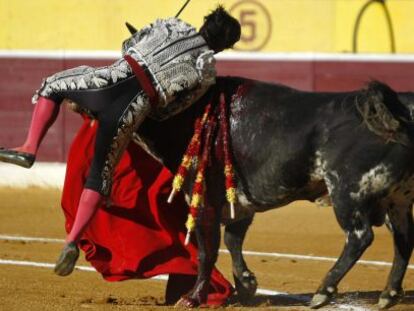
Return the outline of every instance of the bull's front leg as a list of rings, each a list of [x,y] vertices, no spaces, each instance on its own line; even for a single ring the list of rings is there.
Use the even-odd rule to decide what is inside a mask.
[[[233,223],[226,225],[225,229],[224,240],[226,246],[231,254],[234,280],[239,300],[244,303],[250,299],[255,295],[257,288],[257,281],[254,273],[249,270],[243,256],[242,251],[245,235],[254,217],[248,217]]]
[[[210,282],[211,274],[214,266],[217,259],[220,242],[220,219],[221,211],[217,208],[208,205],[199,212],[201,212],[197,220],[197,225],[195,231],[198,244],[199,260],[197,281],[191,291],[177,302],[177,306],[191,308],[199,306],[202,304],[206,303]]]

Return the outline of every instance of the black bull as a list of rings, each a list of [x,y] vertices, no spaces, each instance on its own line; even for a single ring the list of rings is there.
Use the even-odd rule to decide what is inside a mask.
[[[322,282],[311,302],[311,306],[316,308],[327,304],[336,292],[338,283],[353,266],[373,240],[372,226],[386,223],[393,235],[395,253],[392,267],[386,286],[379,299],[379,307],[388,307],[396,303],[402,296],[402,281],[413,249],[414,231],[412,212],[412,203],[414,196],[414,149],[410,139],[411,101],[414,97],[408,93],[396,94],[384,84],[372,83],[366,89],[354,92],[332,93],[316,93],[299,91],[284,86],[238,78],[227,77],[218,79],[217,83],[206,96],[184,112],[161,123],[149,119],[139,128],[139,137],[149,151],[158,157],[172,172],[176,172],[193,131],[194,120],[201,115],[207,102],[219,93],[225,94],[230,115],[230,129],[231,149],[236,172],[238,202],[236,206],[236,218],[231,224],[225,216],[219,217],[226,208],[222,160],[217,155],[219,151],[216,134],[206,175],[207,198],[196,231],[200,250],[199,255],[200,263],[198,280],[193,290],[180,301],[181,305],[191,307],[199,305],[205,301],[211,270],[217,258],[220,238],[220,218],[226,223],[225,242],[232,256],[236,288],[241,296],[253,295],[257,286],[255,277],[248,269],[241,254],[243,240],[255,212],[262,212],[301,199],[313,201],[328,192],[332,201],[337,220],[347,236],[342,253]],[[191,193],[191,184],[185,184],[185,194]]]

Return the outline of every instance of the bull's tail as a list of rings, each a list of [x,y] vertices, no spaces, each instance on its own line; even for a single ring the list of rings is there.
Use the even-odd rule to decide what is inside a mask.
[[[399,101],[398,94],[387,85],[377,81],[371,81],[363,91],[364,96],[357,99],[356,103],[356,107],[363,119],[363,121],[370,131],[383,138],[388,142],[390,141],[402,144],[407,146],[411,144],[410,135],[408,135],[410,125],[408,120],[410,120],[410,111]]]

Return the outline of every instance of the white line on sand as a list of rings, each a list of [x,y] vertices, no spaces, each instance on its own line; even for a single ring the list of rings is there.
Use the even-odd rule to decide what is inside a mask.
[[[21,266],[43,268],[47,268],[51,269],[54,268],[54,264],[50,263],[35,262],[29,261],[25,261],[5,259],[0,259],[0,265],[8,265]],[[265,289],[258,289],[257,294],[273,296],[278,295],[283,296],[287,298],[293,299],[303,303],[308,303],[309,299],[307,296],[290,294],[289,293],[276,291]],[[370,311],[370,309],[363,307],[345,304],[335,304],[331,306],[336,309],[352,311]],[[93,272],[97,271],[94,268],[86,266],[76,266],[76,269],[82,271]],[[152,279],[165,281],[168,279],[168,275],[160,275],[152,278]],[[50,239],[55,241],[58,239]]]
[[[65,242],[64,241],[63,239],[52,238],[32,237],[20,236],[10,235],[6,235],[0,234],[0,240],[8,241],[12,241],[31,242],[50,243],[57,243],[61,244]]]
[[[333,257],[314,256],[308,255],[293,254],[270,252],[244,251],[243,250],[243,254],[249,256],[269,257],[282,258],[304,260],[321,261],[332,262],[336,262],[337,258]],[[52,243],[62,243],[65,241],[62,239],[35,237],[16,236],[10,235],[0,235],[0,240],[13,241],[33,242]],[[383,261],[365,260],[359,260],[358,264],[372,265],[377,266],[391,266],[393,263]],[[228,255],[229,251],[224,249],[220,249],[220,252]],[[414,269],[414,265],[409,265],[407,269]]]

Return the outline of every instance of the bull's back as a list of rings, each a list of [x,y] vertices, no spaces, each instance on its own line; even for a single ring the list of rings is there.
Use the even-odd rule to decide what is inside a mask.
[[[255,204],[260,205],[264,208],[277,205],[282,205],[298,199],[312,199],[318,197],[321,191],[320,183],[316,185],[311,183],[310,174],[314,165],[315,153],[322,140],[324,124],[327,120],[329,114],[336,109],[336,103],[350,94],[336,93],[310,93],[298,91],[284,86],[248,80],[239,86],[231,104],[231,112],[230,121],[233,152],[238,171],[246,193]]]

